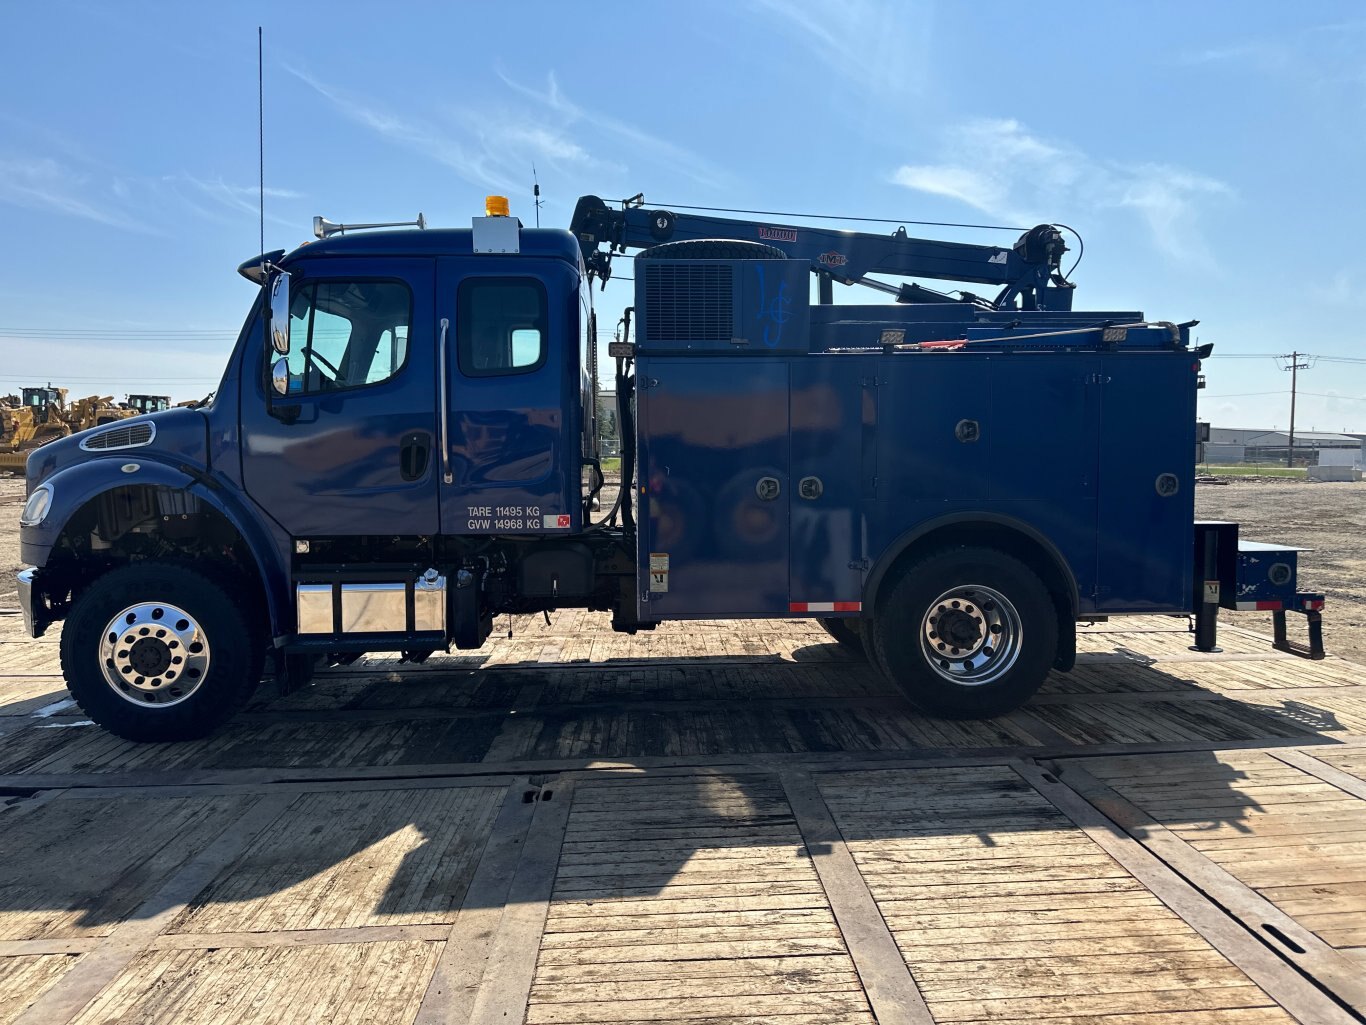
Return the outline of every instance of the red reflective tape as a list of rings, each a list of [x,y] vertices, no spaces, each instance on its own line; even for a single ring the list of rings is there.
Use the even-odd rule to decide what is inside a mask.
[[[1278,610],[1282,608],[1282,601],[1259,601],[1255,603],[1256,610],[1261,611],[1267,611]]]
[[[789,611],[795,613],[853,612],[861,611],[861,602],[790,602]]]

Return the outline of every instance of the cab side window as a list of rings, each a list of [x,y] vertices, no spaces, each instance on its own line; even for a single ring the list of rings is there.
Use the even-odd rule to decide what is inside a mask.
[[[291,394],[308,394],[355,388],[380,383],[394,377],[406,362],[412,301],[410,289],[402,283],[385,281],[306,281],[295,291],[291,301],[291,350],[288,356]]]
[[[461,374],[473,377],[528,373],[540,367],[546,358],[548,330],[547,299],[543,284],[531,278],[470,278],[460,284],[457,295],[457,357]]]

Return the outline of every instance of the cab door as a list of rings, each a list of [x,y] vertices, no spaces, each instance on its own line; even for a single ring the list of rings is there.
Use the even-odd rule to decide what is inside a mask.
[[[275,396],[268,410],[265,393],[265,351],[243,362],[243,420],[242,471],[245,488],[252,498],[294,537],[435,534],[438,518],[435,460],[436,386],[433,310],[435,262],[421,259],[384,259],[381,270],[373,260],[319,259],[291,265],[291,314],[288,395]]]
[[[437,273],[438,366],[433,378],[441,380],[437,451],[442,533],[449,535],[567,534],[581,527],[580,491],[578,280],[574,267],[561,260],[498,256],[475,260],[465,256],[440,258]]]

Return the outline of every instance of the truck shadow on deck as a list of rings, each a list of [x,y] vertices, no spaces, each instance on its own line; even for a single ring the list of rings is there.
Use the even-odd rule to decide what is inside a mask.
[[[1055,675],[1023,712],[978,723],[925,718],[865,664],[832,645],[811,644],[785,658],[729,656],[592,664],[429,665],[397,682],[383,665],[322,672],[307,690],[280,698],[267,681],[247,712],[206,741],[165,745],[133,745],[59,715],[0,738],[0,768],[11,785],[137,786],[137,791],[79,791],[0,824],[0,940],[99,935],[134,913],[164,881],[237,821],[276,782],[292,780],[309,786],[181,914],[171,931],[210,932],[443,924],[459,909],[501,803],[511,798],[504,775],[525,778],[525,800],[559,788],[557,776],[606,762],[652,766],[672,774],[584,776],[574,785],[554,900],[581,910],[591,900],[647,900],[666,894],[745,907],[814,899],[809,851],[784,790],[782,771],[809,771],[851,850],[868,845],[870,871],[898,874],[911,887],[926,856],[970,886],[998,872],[1046,887],[1066,846],[1086,845],[1070,822],[1010,766],[1013,758],[1124,757],[1135,779],[1149,771],[1144,760],[1178,757],[1201,785],[1210,831],[1238,830],[1263,808],[1240,788],[1246,773],[1203,747],[1328,744],[1366,727],[1329,698],[1297,699],[1286,689],[1223,693],[1197,683],[1185,664],[1130,658],[1084,659],[1073,674]],[[891,759],[923,760],[917,768],[877,765]],[[470,777],[475,764],[488,766],[489,778]]]
[[[174,916],[168,933],[217,934],[450,924],[459,909],[481,899],[468,889],[501,805],[551,794],[569,805],[549,913],[582,920],[567,931],[625,928],[620,922],[594,925],[597,917],[644,914],[650,901],[676,901],[679,913],[717,916],[728,940],[796,941],[829,944],[836,937],[812,858],[829,848],[826,840],[809,841],[787,779],[773,767],[657,775],[610,774],[508,787],[497,782],[301,792]],[[1085,893],[1081,917],[1122,913],[1144,891],[1010,764],[984,757],[979,764],[847,769],[831,765],[809,776],[871,887],[926,914],[946,915],[958,904],[999,887],[1014,900],[1043,909]],[[164,883],[239,822],[261,798],[242,793],[148,794],[70,796],[0,825],[0,941],[100,937],[118,923],[161,910],[148,904]],[[1241,790],[1248,774],[1212,753],[1182,754],[1169,823],[1216,836],[1239,830],[1264,811],[1257,797]],[[1179,800],[1198,785],[1200,808]],[[1133,775],[1146,772],[1142,756],[1133,759]],[[626,932],[604,944],[628,942]]]

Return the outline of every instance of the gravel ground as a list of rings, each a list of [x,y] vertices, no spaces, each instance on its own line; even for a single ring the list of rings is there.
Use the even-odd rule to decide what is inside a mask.
[[[1318,483],[1272,478],[1252,482],[1234,479],[1228,485],[1198,484],[1196,494],[1197,517],[1239,521],[1245,538],[1299,545],[1314,549],[1300,556],[1300,587],[1325,592],[1329,600],[1324,614],[1326,648],[1332,653],[1366,663],[1366,483]],[[18,568],[18,518],[25,497],[22,478],[0,476],[0,608],[14,606],[13,571]],[[1268,614],[1222,612],[1221,621],[1270,633],[1271,621]],[[1302,637],[1303,621],[1292,615],[1289,626]]]

